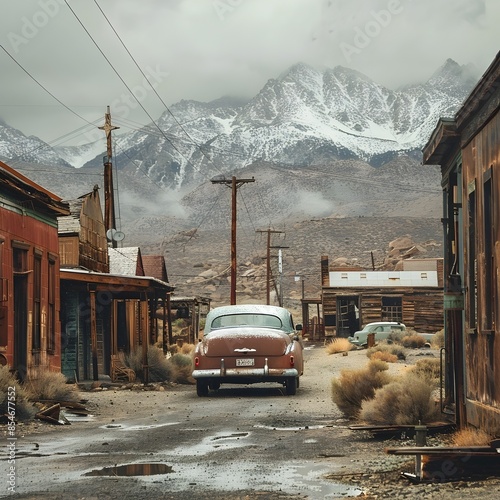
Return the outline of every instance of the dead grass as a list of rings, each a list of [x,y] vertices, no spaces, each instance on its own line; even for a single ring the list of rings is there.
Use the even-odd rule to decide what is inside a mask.
[[[395,363],[398,361],[398,357],[396,355],[389,352],[380,350],[381,351],[374,351],[370,358],[372,360],[379,360],[384,361],[388,363]]]
[[[390,354],[395,356],[399,360],[406,360],[406,350],[402,346],[395,344],[389,344],[384,342],[380,342],[379,344],[375,346],[368,349],[366,353],[367,357],[371,359],[375,352],[382,352]]]
[[[488,446],[493,439],[495,439],[491,435],[480,429],[470,427],[456,432],[451,435],[451,445],[457,447],[480,446]]]
[[[176,353],[167,360],[171,370],[171,381],[183,384],[190,384],[194,383],[194,379],[191,377],[193,369],[193,359],[191,354]]]
[[[409,372],[402,377],[376,390],[373,398],[369,400],[364,400],[359,415],[360,420],[370,425],[413,425],[429,423],[439,420],[440,416],[439,408],[432,396],[433,389],[429,384],[427,380]]]
[[[375,394],[375,390],[389,383],[391,379],[387,371],[388,367],[387,363],[377,360],[375,361],[370,361],[366,367],[358,370],[343,370],[338,378],[332,379],[332,398],[334,402],[346,417],[351,418],[357,417],[363,402],[372,398]]]
[[[407,335],[401,339],[401,344],[406,348],[423,348],[426,343],[427,342],[424,337],[415,332],[413,332],[409,334],[411,335]]]
[[[429,380],[434,386],[438,385],[440,378],[440,362],[439,358],[425,358],[417,361],[411,371],[421,378]]]
[[[34,371],[24,384],[30,401],[40,401],[44,400],[59,401],[76,401],[80,398],[74,384],[68,384],[65,376],[60,372],[49,371],[47,368],[39,368]]]
[[[194,344],[185,343],[181,346],[180,351],[180,353],[186,355],[190,355],[194,352],[195,346]]]
[[[432,340],[431,346],[436,349],[440,349],[440,348],[444,347],[444,329],[442,329],[435,334]]]
[[[162,350],[155,346],[149,346],[147,354],[148,368],[148,378],[149,382],[161,382],[169,380],[172,380],[172,369],[167,360]],[[134,371],[139,379],[144,382],[145,379],[143,371],[143,355],[142,346],[135,349],[129,354],[124,357],[125,364]]]
[[[339,353],[347,352],[353,350],[355,346],[345,338],[339,338],[334,339],[330,342],[326,344],[325,349],[328,355]]]
[[[3,416],[8,415],[9,407],[9,396],[11,397],[15,394],[15,421],[27,420],[33,417],[37,410],[29,400],[27,392],[24,388],[9,370],[9,366],[0,366],[0,418],[3,422]],[[15,388],[15,392],[9,389],[13,387]]]

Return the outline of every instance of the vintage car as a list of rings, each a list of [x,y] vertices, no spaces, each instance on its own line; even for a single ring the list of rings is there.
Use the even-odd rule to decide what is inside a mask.
[[[294,326],[291,313],[285,308],[267,305],[231,305],[214,308],[207,315],[203,337],[196,347],[194,354],[194,370],[192,375],[196,380],[197,392],[198,396],[207,396],[210,390],[219,390],[221,383],[240,384],[249,384],[263,382],[274,382],[283,384],[287,395],[294,395],[299,385],[299,378],[303,372],[303,347],[300,335],[301,325]]]
[[[373,333],[375,334],[374,341],[379,341],[387,339],[391,334],[398,333],[404,334],[406,330],[406,326],[402,323],[398,322],[375,322],[366,324],[363,329],[354,333],[353,336],[348,337],[349,342],[357,346],[363,347],[368,344],[368,334]]]

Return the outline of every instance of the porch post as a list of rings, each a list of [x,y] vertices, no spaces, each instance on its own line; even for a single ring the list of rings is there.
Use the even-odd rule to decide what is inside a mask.
[[[97,340],[96,310],[96,289],[90,289],[90,306],[91,326],[91,342],[92,358],[93,380],[98,381],[98,363]]]

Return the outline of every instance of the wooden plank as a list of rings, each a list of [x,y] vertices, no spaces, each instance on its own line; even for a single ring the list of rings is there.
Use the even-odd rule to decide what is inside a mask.
[[[428,455],[451,456],[488,456],[500,458],[500,453],[488,446],[472,446],[468,447],[408,447],[388,448],[384,449],[387,454],[396,455]]]

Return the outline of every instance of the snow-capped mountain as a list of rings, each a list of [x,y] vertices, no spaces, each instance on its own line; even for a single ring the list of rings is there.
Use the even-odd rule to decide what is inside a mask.
[[[8,125],[0,118],[0,159],[6,160],[10,165],[15,166],[14,163],[18,161],[38,163],[53,166],[62,166],[71,167],[72,165],[61,158],[60,154],[50,146],[39,138],[32,136],[28,137],[18,130]]]
[[[393,91],[382,86],[360,73],[340,66],[320,71],[304,64],[296,64],[276,79],[269,80],[259,93],[247,103],[236,103],[225,98],[208,103],[182,101],[172,106],[171,113],[166,111],[158,121],[158,127],[152,126],[118,138],[115,154],[119,164],[144,171],[157,182],[174,189],[199,183],[218,174],[232,172],[256,162],[269,162],[297,167],[313,165],[333,159],[361,159],[376,167],[403,153],[419,155],[421,149],[428,139],[439,117],[453,115],[476,81],[469,66],[461,66],[448,59],[427,82]]]
[[[334,160],[359,159],[377,167],[402,154],[419,158],[421,149],[428,139],[439,117],[454,114],[477,80],[470,66],[461,66],[449,59],[425,83],[392,90],[378,84],[359,72],[339,66],[332,69],[319,70],[303,64],[296,64],[277,78],[268,81],[258,94],[246,103],[226,98],[207,103],[183,100],[175,104],[159,118],[158,122],[133,132],[115,136],[114,165],[130,173],[148,177],[164,187],[175,190],[197,185],[217,175],[233,172],[256,163],[263,162],[301,168]],[[77,167],[98,167],[102,165],[104,141],[79,147],[51,148],[34,142],[36,138],[13,137],[8,128],[0,126],[0,154],[7,158],[16,155],[27,161],[52,162],[57,161]]]

